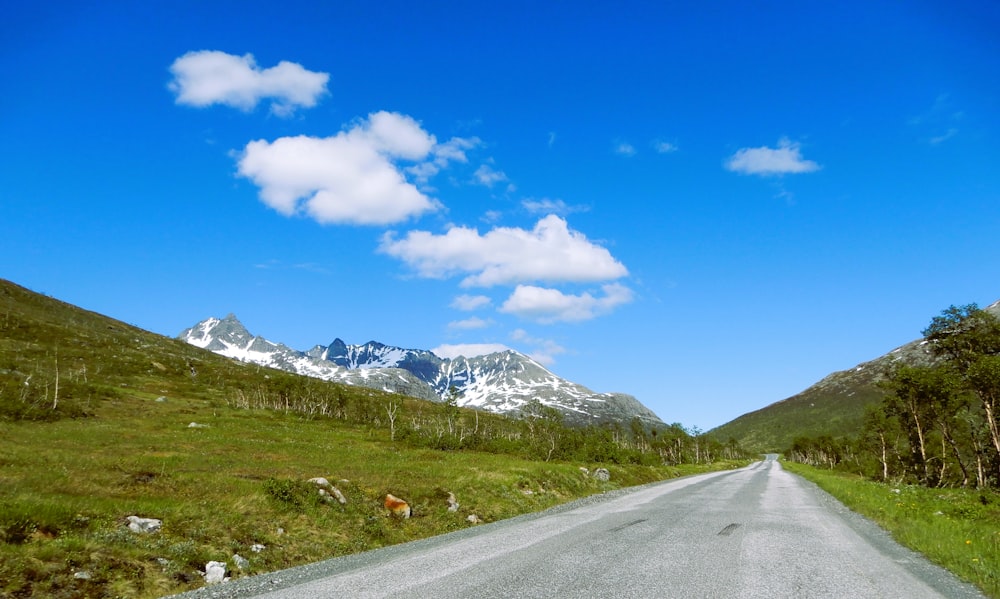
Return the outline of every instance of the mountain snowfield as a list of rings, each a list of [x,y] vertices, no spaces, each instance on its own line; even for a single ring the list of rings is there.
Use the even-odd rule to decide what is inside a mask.
[[[647,426],[663,426],[664,422],[632,396],[618,393],[596,393],[585,387],[558,377],[530,358],[512,350],[473,357],[441,358],[427,350],[405,349],[371,341],[363,345],[348,345],[338,338],[328,346],[318,345],[307,351],[302,352],[251,334],[233,314],[222,319],[209,318],[182,332],[178,338],[198,347],[238,360],[327,380],[382,390],[439,402],[455,394],[458,405],[504,414],[516,414],[533,399],[560,412],[568,424],[581,425],[615,423],[627,425],[636,417]]]

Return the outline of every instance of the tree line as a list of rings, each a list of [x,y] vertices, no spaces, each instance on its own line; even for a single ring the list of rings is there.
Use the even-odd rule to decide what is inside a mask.
[[[274,375],[268,379],[233,388],[227,403],[235,408],[276,410],[311,418],[323,418],[366,427],[374,434],[384,435],[390,442],[445,451],[481,451],[513,455],[528,459],[617,464],[671,465],[745,459],[745,453],[735,441],[723,443],[704,435],[696,428],[690,430],[677,423],[660,426],[649,426],[638,419],[629,422],[579,427],[565,424],[559,411],[536,400],[527,403],[517,415],[505,415],[459,407],[457,392],[451,392],[442,403],[432,402],[344,386],[306,377]]]
[[[865,412],[861,429],[855,437],[835,439],[828,436],[796,439],[787,452],[790,459],[824,467],[850,469],[874,479],[910,482],[932,487],[947,486],[1000,488],[1000,425],[997,420],[1000,397],[1000,319],[973,304],[950,307],[934,318],[922,334],[934,358],[930,365],[897,365],[880,384],[885,393],[882,403],[871,407]]]

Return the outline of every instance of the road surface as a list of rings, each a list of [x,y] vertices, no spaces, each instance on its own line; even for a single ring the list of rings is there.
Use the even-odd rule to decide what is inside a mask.
[[[885,533],[808,482],[784,471],[772,455],[766,460],[738,470],[693,476],[584,500],[545,512],[485,525],[442,536],[275,573],[232,581],[186,594],[190,597],[256,597],[269,599],[390,597],[397,598],[634,598],[657,597],[698,598],[896,598],[900,599],[982,597],[975,589],[892,541]]]

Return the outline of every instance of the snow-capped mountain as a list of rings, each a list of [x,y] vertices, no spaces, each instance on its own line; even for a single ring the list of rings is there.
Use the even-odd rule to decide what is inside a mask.
[[[532,399],[561,412],[568,423],[582,425],[615,422],[627,424],[636,417],[649,426],[664,425],[657,416],[632,396],[618,393],[596,393],[580,385],[558,377],[530,358],[514,351],[507,351],[469,358],[444,359],[427,350],[403,349],[372,341],[362,345],[348,345],[338,338],[328,346],[317,345],[305,353],[251,334],[231,313],[224,319],[210,318],[182,332],[178,337],[191,344],[231,358],[333,381],[383,390],[435,401],[443,401],[455,393],[459,405],[500,413],[516,413]]]

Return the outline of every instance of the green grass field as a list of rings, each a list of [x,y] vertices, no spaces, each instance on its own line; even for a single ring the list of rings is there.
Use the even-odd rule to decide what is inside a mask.
[[[600,482],[584,475],[577,464],[521,460],[508,455],[416,449],[390,442],[384,430],[367,430],[328,419],[310,419],[268,411],[241,410],[168,396],[164,401],[138,393],[91,406],[91,417],[44,422],[0,422],[0,597],[155,597],[203,585],[199,572],[209,560],[228,562],[231,576],[259,573],[438,534],[472,525],[465,519],[472,514],[487,522],[539,510],[590,494],[706,469],[611,465],[611,482]],[[330,479],[347,497],[347,505],[325,503],[304,480],[320,476]],[[410,501],[414,511],[411,520],[392,519],[381,503],[387,492]],[[126,530],[125,518],[130,515],[163,519],[161,531],[143,536]],[[447,493],[454,493],[461,506],[457,512],[448,512]],[[236,569],[233,554],[249,559],[248,572]],[[250,549],[255,543],[267,547],[258,553]],[[192,422],[208,426],[189,429]]]
[[[870,518],[892,534],[897,541],[977,586],[990,597],[1000,598],[1000,494],[990,490],[955,489],[938,489],[907,485],[894,485],[869,481],[853,475],[818,469],[795,463],[782,461],[785,468],[814,482],[854,511]]]

